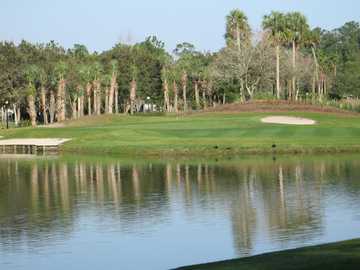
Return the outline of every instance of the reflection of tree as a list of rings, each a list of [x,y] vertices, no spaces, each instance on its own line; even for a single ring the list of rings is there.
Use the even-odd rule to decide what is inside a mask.
[[[173,204],[192,222],[200,218],[211,218],[215,215],[225,218],[230,218],[235,248],[242,254],[250,254],[254,247],[255,238],[261,229],[261,234],[284,242],[318,236],[322,230],[322,186],[330,184],[352,196],[358,196],[360,192],[360,183],[354,180],[360,178],[360,163],[353,160],[333,160],[305,161],[248,162],[242,159],[239,163],[230,162],[219,165],[170,163],[164,164],[145,164],[122,165],[117,161],[105,163],[100,161],[92,162],[77,161],[71,162],[52,160],[38,161],[0,160],[0,246],[6,242],[15,243],[23,241],[37,240],[46,244],[52,232],[62,232],[65,237],[78,225],[77,221],[89,216],[97,218],[102,222],[109,221],[116,228],[128,232],[151,229],[170,218]]]
[[[256,210],[252,203],[249,185],[250,179],[246,174],[244,179],[239,187],[238,193],[238,197],[232,202],[231,209],[231,217],[233,233],[236,248],[243,254],[249,255],[251,252],[253,243],[253,239],[256,228]]]

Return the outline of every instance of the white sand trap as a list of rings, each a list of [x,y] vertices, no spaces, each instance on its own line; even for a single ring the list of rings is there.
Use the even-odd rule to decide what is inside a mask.
[[[43,146],[58,146],[72,139],[50,138],[47,139],[10,139],[0,140],[0,146],[7,145],[12,145],[10,146],[19,145],[24,145]]]
[[[266,117],[261,119],[262,122],[265,123],[279,124],[296,125],[312,125],[316,124],[316,121],[309,119],[297,117],[281,116],[269,116],[271,117]]]
[[[63,123],[52,123],[54,124],[42,125],[37,126],[37,128],[61,128],[65,127],[65,124]]]

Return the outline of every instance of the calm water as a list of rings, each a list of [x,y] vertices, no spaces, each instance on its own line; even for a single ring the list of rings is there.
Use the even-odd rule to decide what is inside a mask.
[[[32,159],[0,157],[0,269],[167,269],[184,265],[227,259],[302,246],[360,237],[360,156],[353,155],[335,158],[326,156],[289,158],[255,157],[248,159],[191,163],[183,162],[135,162],[96,158],[88,159],[72,157],[68,158]]]

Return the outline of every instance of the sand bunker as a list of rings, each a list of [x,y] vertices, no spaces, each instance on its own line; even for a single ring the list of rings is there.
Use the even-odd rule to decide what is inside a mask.
[[[265,123],[281,124],[294,125],[312,125],[316,124],[316,121],[309,119],[297,117],[281,116],[269,116],[271,117],[266,117],[261,119],[262,122]]]
[[[63,123],[52,123],[54,124],[42,125],[36,126],[39,128],[61,128],[65,127],[65,124]]]

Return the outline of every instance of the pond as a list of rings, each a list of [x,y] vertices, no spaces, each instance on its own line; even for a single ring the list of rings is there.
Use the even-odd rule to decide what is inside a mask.
[[[340,155],[336,156],[300,156],[286,157],[258,156],[224,160],[175,161],[119,160],[108,157],[66,157],[0,156],[0,269],[168,269],[186,265],[253,255],[261,253],[360,237],[360,155]]]

